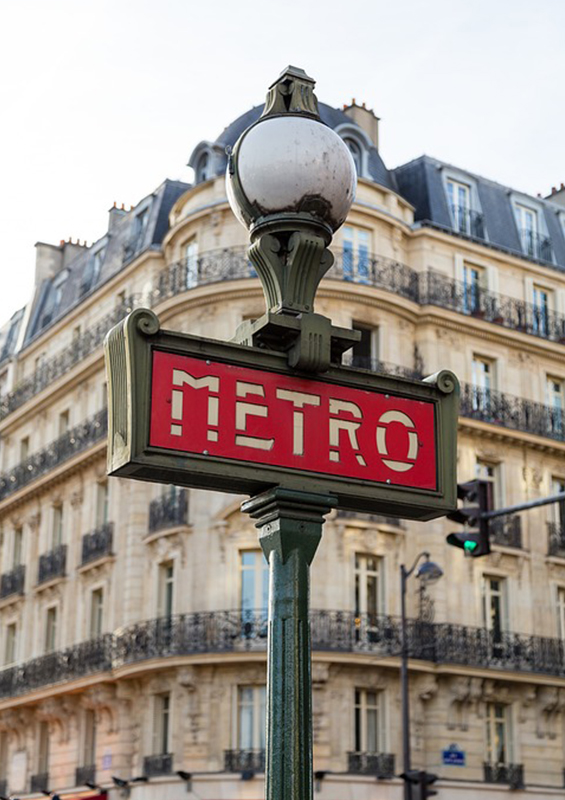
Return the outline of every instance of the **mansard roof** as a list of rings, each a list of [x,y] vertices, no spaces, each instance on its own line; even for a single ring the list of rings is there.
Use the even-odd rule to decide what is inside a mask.
[[[515,212],[515,205],[523,205],[536,211],[538,215],[538,232],[540,245],[535,256],[526,257],[565,272],[565,211],[563,206],[546,199],[529,195],[431,157],[424,155],[393,170],[399,192],[415,207],[415,220],[421,224],[434,226],[458,234],[462,232],[455,229],[445,182],[450,178],[471,187],[472,212],[478,215],[481,224],[475,230],[475,234],[481,231],[483,235],[468,235],[480,242],[521,257],[525,255]]]

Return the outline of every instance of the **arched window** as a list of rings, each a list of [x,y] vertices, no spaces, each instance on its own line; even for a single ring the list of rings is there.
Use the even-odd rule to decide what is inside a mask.
[[[346,137],[344,140],[352,155],[358,177],[362,174],[362,151],[360,146],[358,142],[352,138]]]
[[[195,174],[196,184],[207,180],[209,176],[208,175],[209,155],[206,151],[199,156],[195,169]]]

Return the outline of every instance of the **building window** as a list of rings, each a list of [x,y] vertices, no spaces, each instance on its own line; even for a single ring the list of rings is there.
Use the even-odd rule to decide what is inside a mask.
[[[96,528],[100,527],[104,525],[108,522],[109,492],[109,488],[108,481],[99,481],[96,486]]]
[[[57,627],[58,623],[57,614],[57,607],[49,607],[46,612],[45,636],[44,643],[44,652],[49,653],[54,652],[56,648],[57,638]]]
[[[145,209],[136,215],[134,223],[134,233],[135,249],[136,251],[142,246],[149,219],[149,209]]]
[[[565,406],[564,401],[564,386],[562,380],[548,376],[546,385],[547,403],[549,408],[550,426],[552,432],[561,433],[563,429],[563,414]]]
[[[487,273],[485,269],[477,266],[464,264],[463,269],[463,312],[469,314],[477,314],[484,309],[484,294],[487,289]]]
[[[564,500],[549,505],[551,520],[560,532],[565,532],[565,500]],[[551,483],[551,496],[559,494],[565,494],[565,479],[557,477],[553,477]]]
[[[14,621],[6,626],[5,639],[4,664],[6,666],[16,663],[17,658],[17,625]]]
[[[49,773],[49,743],[49,729],[47,721],[40,721],[38,729],[37,769],[37,773],[41,775]]]
[[[354,730],[354,748],[356,752],[371,753],[384,752],[383,740],[383,730],[382,719],[383,715],[382,700],[382,692],[360,689],[355,689]]]
[[[483,621],[484,627],[488,630],[492,637],[493,642],[498,643],[502,642],[503,634],[507,629],[507,616],[506,579],[492,576],[483,576],[482,597],[483,595]]]
[[[242,750],[261,750],[265,749],[266,714],[265,699],[266,695],[264,686],[239,686],[238,691],[237,737],[237,749]]]
[[[58,425],[58,436],[60,437],[67,433],[69,429],[70,425],[70,411],[67,409],[59,414]]]
[[[355,616],[367,615],[372,618],[382,612],[383,583],[382,568],[382,559],[374,555],[355,554]]]
[[[19,526],[14,529],[13,538],[12,567],[14,570],[22,564],[23,550],[23,527]]]
[[[0,778],[6,781],[8,766],[8,731],[3,729],[0,733]]]
[[[198,284],[198,242],[196,238],[192,238],[187,244],[185,249],[186,269],[186,288],[192,288]]]
[[[368,282],[369,276],[370,246],[370,231],[348,225],[343,227],[343,276],[345,280],[354,280],[362,282]]]
[[[528,256],[533,257],[538,257],[538,228],[537,211],[524,206],[516,204],[514,208],[516,220],[519,232],[523,252]]]
[[[102,588],[97,588],[91,592],[90,605],[90,637],[93,638],[99,637],[102,633],[103,621],[104,597],[104,593]]]
[[[548,336],[550,322],[549,318],[550,314],[550,292],[544,288],[534,285],[533,288],[533,333],[543,336]]]
[[[197,184],[208,180],[209,176],[208,165],[209,167],[209,154],[205,152],[199,156],[196,164],[195,171],[195,181]]]
[[[490,482],[491,486],[491,498],[492,509],[502,507],[502,489],[500,475],[500,465],[481,459],[477,459],[475,467],[475,477]]]
[[[30,440],[28,435],[20,440],[20,461],[24,461],[28,458],[30,449]]]
[[[358,142],[350,137],[345,137],[344,141],[348,148],[350,152],[354,162],[356,171],[358,177],[362,176],[362,150]]]
[[[485,723],[486,727],[486,732],[485,740],[486,748],[485,761],[490,764],[495,765],[505,765],[511,763],[509,732],[508,707],[502,704],[496,703],[487,703]]]
[[[170,739],[170,693],[163,693],[165,694],[156,695],[154,699],[154,723],[153,746],[153,755],[169,753]]]
[[[86,709],[84,713],[83,722],[83,743],[82,766],[94,766],[96,763],[96,723],[95,712],[90,709]]]
[[[565,587],[561,586],[557,588],[556,599],[557,627],[558,637],[563,640],[565,640]]]
[[[355,343],[352,349],[352,365],[368,369],[374,369],[377,365],[379,358],[379,346],[378,337],[379,333],[378,329],[363,325],[354,321],[352,324],[353,329],[360,332],[361,338],[359,342]]]
[[[62,504],[53,506],[52,512],[52,550],[57,548],[63,543],[63,529],[64,517]]]
[[[470,211],[471,207],[470,200],[470,186],[454,180],[450,179],[447,182],[447,190],[448,198],[453,225],[456,231],[468,234],[470,233]]]
[[[268,605],[268,592],[269,578],[268,565],[262,551],[245,551],[240,553],[241,606],[242,616],[252,620],[256,613],[266,618]]]
[[[172,616],[173,612],[174,582],[174,565],[173,560],[159,565],[158,590],[158,616],[168,618]]]
[[[489,415],[492,403],[492,391],[494,387],[495,362],[474,354],[472,362],[472,407],[474,411],[484,412]]]

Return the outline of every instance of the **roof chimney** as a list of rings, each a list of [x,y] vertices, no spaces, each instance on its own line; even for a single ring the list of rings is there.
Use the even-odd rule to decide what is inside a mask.
[[[343,109],[344,113],[362,129],[368,136],[376,148],[379,149],[379,118],[375,115],[373,110],[366,107],[366,103],[364,101],[361,106],[357,105],[354,97],[350,106],[344,105]]]
[[[555,186],[551,188],[551,192],[545,199],[551,200],[552,202],[565,207],[565,186],[562,181],[558,190]]]

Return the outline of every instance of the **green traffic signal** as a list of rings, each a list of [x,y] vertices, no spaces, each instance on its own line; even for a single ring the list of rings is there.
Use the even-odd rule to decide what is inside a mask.
[[[471,553],[477,548],[478,544],[476,541],[472,541],[469,540],[465,541],[463,547],[466,552],[470,552]]]

